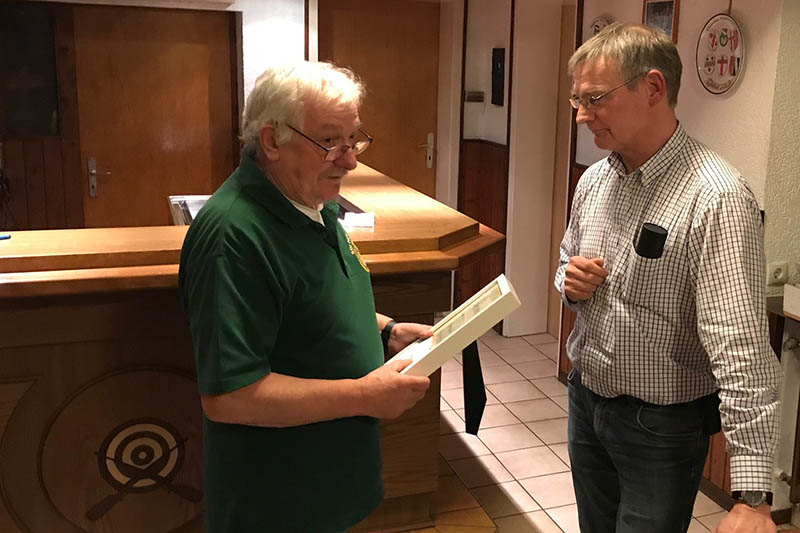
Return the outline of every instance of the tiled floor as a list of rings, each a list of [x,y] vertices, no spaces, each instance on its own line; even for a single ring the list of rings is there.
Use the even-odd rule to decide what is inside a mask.
[[[501,533],[579,533],[576,508],[567,450],[567,388],[555,378],[558,347],[556,340],[547,334],[505,339],[491,331],[479,340],[479,350],[487,391],[487,403],[478,437],[464,433],[462,383],[460,357],[450,361],[443,367],[441,400],[440,449],[440,489],[434,502],[434,527],[413,533],[491,532],[495,528]],[[689,533],[705,533],[711,531],[726,513],[702,493],[698,493]],[[475,512],[479,505],[485,513]],[[491,518],[492,524],[487,523],[486,515]]]

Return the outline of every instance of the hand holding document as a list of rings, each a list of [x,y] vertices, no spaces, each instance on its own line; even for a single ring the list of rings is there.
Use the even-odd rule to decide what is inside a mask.
[[[502,274],[449,314],[432,328],[433,336],[423,340],[412,343],[389,360],[386,364],[401,359],[411,359],[412,363],[401,372],[413,375],[428,376],[443,365],[446,361],[458,353],[522,304],[506,276]]]

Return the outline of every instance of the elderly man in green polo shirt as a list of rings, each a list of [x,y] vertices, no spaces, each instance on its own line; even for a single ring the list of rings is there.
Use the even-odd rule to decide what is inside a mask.
[[[241,164],[205,205],[189,228],[181,255],[179,287],[190,320],[203,413],[204,516],[207,532],[343,531],[366,517],[383,500],[377,419],[397,417],[424,396],[430,380],[399,373],[407,363],[385,366],[381,331],[386,335],[389,355],[430,332],[428,326],[394,322],[375,312],[370,276],[356,248],[338,222],[336,198],[344,174],[356,167],[356,157],[372,140],[360,127],[359,108],[364,88],[352,73],[325,63],[304,63],[268,70],[257,81],[246,103],[243,128],[244,151]]]

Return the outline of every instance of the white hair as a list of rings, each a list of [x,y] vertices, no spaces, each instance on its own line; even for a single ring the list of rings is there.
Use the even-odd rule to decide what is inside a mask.
[[[324,62],[304,62],[272,67],[260,75],[247,99],[243,115],[242,138],[245,150],[257,149],[259,145],[259,130],[265,125],[272,125],[275,129],[275,140],[278,145],[288,142],[293,132],[288,125],[300,128],[302,123],[305,103],[314,103],[325,108],[336,109],[354,107],[359,108],[365,90],[363,84],[352,71]]]

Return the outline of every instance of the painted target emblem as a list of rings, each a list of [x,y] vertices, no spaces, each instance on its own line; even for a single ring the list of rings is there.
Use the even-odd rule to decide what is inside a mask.
[[[173,479],[180,469],[185,456],[185,439],[169,423],[156,419],[139,419],[126,422],[113,429],[104,440],[97,453],[97,464],[102,476],[117,492],[104,498],[87,511],[86,517],[93,522],[103,516],[128,493],[148,492],[162,486],[188,500],[198,503],[202,498],[202,492],[189,486],[173,483]]]

